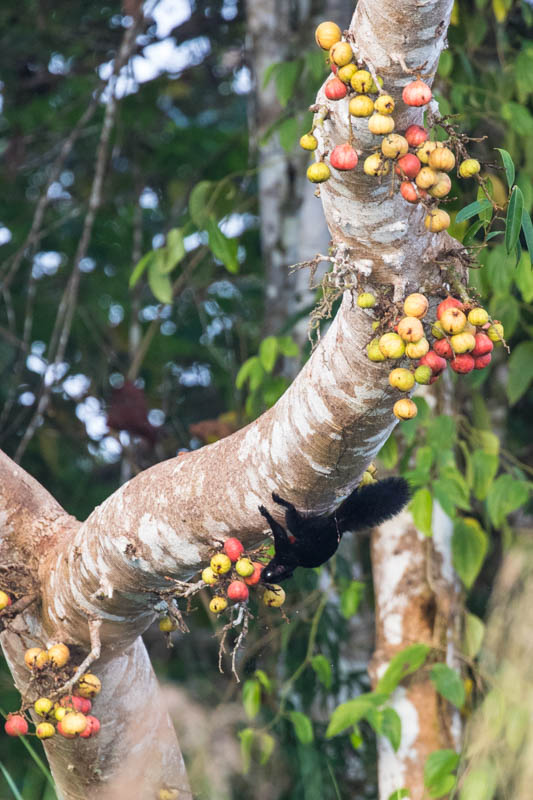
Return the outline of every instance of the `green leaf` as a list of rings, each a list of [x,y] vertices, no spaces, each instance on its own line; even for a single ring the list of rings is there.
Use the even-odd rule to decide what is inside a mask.
[[[293,340],[291,336],[281,336],[277,338],[279,350],[281,354],[287,357],[296,357],[300,355],[300,349],[297,343]]]
[[[471,456],[471,462],[473,473],[473,492],[476,499],[481,500],[486,499],[490,487],[496,475],[499,462],[498,456],[488,454],[480,449],[476,449]]]
[[[363,742],[363,738],[361,734],[358,725],[354,726],[354,731],[350,735],[350,741],[354,749],[360,747]]]
[[[278,134],[281,145],[286,152],[290,152],[294,147],[299,138],[300,130],[298,120],[297,118],[291,116],[283,121],[278,128]]]
[[[486,198],[480,201],[476,201],[468,205],[464,208],[460,210],[456,216],[455,221],[457,223],[465,221],[478,214],[491,208],[492,206],[491,202]]]
[[[230,239],[223,234],[214,218],[210,217],[206,220],[205,226],[208,233],[208,244],[214,256],[223,263],[229,272],[234,273],[238,272],[239,266],[237,257],[238,243],[236,239]]]
[[[530,493],[528,486],[525,482],[517,480],[507,473],[498,477],[494,482],[487,500],[487,508],[491,521],[495,528],[499,528],[507,515],[511,513],[527,502]]]
[[[340,597],[340,602],[341,612],[345,619],[348,619],[356,614],[364,591],[364,583],[354,580],[349,584],[347,588],[342,591]]]
[[[529,254],[531,262],[533,260],[533,224],[530,217],[529,213],[525,210],[523,210],[522,215],[522,219],[521,223]]]
[[[438,663],[432,667],[430,675],[431,679],[434,684],[437,691],[448,701],[460,709],[463,707],[465,700],[465,690],[463,682],[456,670],[443,663]]]
[[[388,739],[394,751],[397,752],[400,746],[402,729],[401,719],[398,714],[393,708],[388,707],[383,710],[383,718],[381,728],[381,735]]]
[[[426,488],[421,488],[414,493],[409,505],[409,508],[412,514],[416,528],[426,536],[432,536],[432,515],[433,501],[430,491]]]
[[[494,770],[492,766],[485,762],[483,766],[479,766],[471,770],[462,777],[459,800],[492,800],[496,791],[496,780]]]
[[[405,677],[419,669],[424,664],[431,649],[429,645],[418,643],[409,646],[395,655],[391,660],[385,672],[378,682],[375,692],[388,694],[392,693],[397,686]]]
[[[505,150],[501,148],[495,148],[500,154],[504,167],[509,188],[510,189],[513,187],[515,178],[515,168],[514,163],[510,154]]]
[[[186,253],[184,243],[183,232],[181,228],[174,228],[168,232],[167,236],[166,253],[166,260],[162,272],[167,273],[171,272],[184,257]]]
[[[452,417],[445,415],[440,415],[431,419],[426,440],[432,447],[438,453],[453,446],[456,439],[456,425],[455,421]]]
[[[372,708],[368,710],[365,716],[366,720],[370,724],[377,736],[381,735],[382,731],[384,716],[384,711]]]
[[[278,355],[278,339],[274,336],[269,336],[262,340],[259,349],[259,358],[263,367],[266,372],[272,372]]]
[[[385,468],[389,470],[395,467],[398,460],[398,443],[394,434],[391,434],[379,452],[378,457],[382,462]]]
[[[260,709],[261,703],[261,689],[259,681],[255,679],[249,679],[243,684],[242,693],[242,699],[245,712],[248,718],[252,719],[256,716]]]
[[[526,140],[533,135],[533,117],[525,106],[515,102],[510,101],[502,104],[500,111],[503,119],[509,122],[511,129],[521,137]]]
[[[463,644],[463,651],[466,656],[470,658],[475,658],[480,651],[484,636],[485,630],[485,626],[481,619],[475,615],[467,612],[465,616]]]
[[[264,766],[269,760],[271,756],[274,749],[275,744],[275,740],[272,736],[267,733],[260,733],[259,742],[259,746],[260,750],[259,757],[259,761],[260,765]]]
[[[453,566],[466,587],[470,588],[474,582],[480,570],[488,548],[488,537],[476,520],[472,518],[459,518],[454,521],[454,526],[451,545]]]
[[[270,693],[272,690],[272,683],[269,677],[264,671],[260,669],[256,669],[254,673],[254,677],[259,681],[265,692]]]
[[[250,768],[251,762],[251,753],[253,741],[256,732],[251,728],[246,728],[238,732],[240,740],[240,745],[242,765],[242,773],[247,774]]]
[[[523,171],[522,171],[516,180],[516,184],[520,187],[524,196],[524,210],[530,214],[533,206],[533,188],[530,177]],[[533,58],[531,63],[533,64]]]
[[[280,63],[275,72],[276,93],[281,106],[285,108],[293,95],[295,87],[302,70],[302,63],[301,58],[293,61],[285,62]]]
[[[506,339],[510,339],[520,320],[520,304],[510,291],[510,287],[505,293],[494,294],[489,303],[489,311],[491,316],[499,318],[504,327]],[[513,254],[511,257],[514,265],[517,260]]]
[[[267,66],[263,74],[263,88],[266,88],[268,84],[271,80],[275,73],[278,67],[280,62],[275,62]]]
[[[333,711],[326,733],[326,738],[331,738],[341,733],[348,728],[353,726],[367,715],[368,712],[386,699],[385,696],[373,692],[360,695],[353,699],[341,704]]]
[[[459,756],[453,749],[441,749],[430,754],[426,760],[424,767],[424,784],[433,797],[437,797],[441,795],[433,793],[439,788],[443,781],[449,778],[451,773],[457,768],[459,761]]]
[[[252,356],[245,361],[241,366],[238,372],[235,380],[235,384],[237,389],[242,389],[245,382],[249,379],[257,365],[261,366],[259,360],[257,356]]]
[[[441,476],[432,483],[432,489],[435,496],[443,508],[449,516],[455,516],[456,508],[464,510],[469,510],[471,506],[468,487],[464,478],[456,469],[448,467],[441,472]]]
[[[515,276],[515,283],[519,290],[524,301],[529,305],[533,300],[533,277],[532,262],[529,253],[523,252],[516,269]],[[533,233],[533,225],[532,227],[532,235]]]
[[[319,681],[328,689],[331,687],[332,679],[331,664],[323,654],[317,654],[311,658],[311,665]]]
[[[438,65],[438,74],[443,77],[447,77],[451,72],[453,68],[453,53],[449,50],[443,50],[441,53]]]
[[[436,781],[428,791],[430,798],[441,798],[450,793],[453,789],[456,783],[456,779],[454,775],[448,774]]]
[[[511,405],[514,405],[525,393],[529,387],[533,379],[533,341],[523,341],[514,348],[509,360],[507,392]]]
[[[462,241],[465,246],[469,246],[474,240],[476,234],[485,224],[484,220],[478,220],[469,227],[465,233],[463,237]]]
[[[209,214],[209,200],[211,199],[214,189],[214,184],[210,181],[201,181],[194,186],[189,197],[189,213],[192,220],[198,229],[203,229]]]
[[[129,287],[133,288],[143,273],[149,266],[153,260],[158,258],[158,251],[154,250],[151,250],[140,259],[136,265],[129,279]]]
[[[507,294],[514,277],[515,269],[515,257],[507,255],[503,245],[496,245],[490,252],[487,258],[485,269],[490,284],[495,293],[502,294]]]
[[[162,260],[160,256],[156,259],[152,259],[148,268],[148,283],[151,290],[156,299],[165,304],[171,304],[173,299],[172,286],[169,276],[160,271],[160,267]],[[161,251],[156,251],[156,253],[161,254]]]
[[[389,797],[388,800],[404,800],[404,798],[408,798],[410,794],[409,789],[403,788],[394,791]]]
[[[291,711],[288,715],[293,725],[297,737],[302,744],[310,744],[313,740],[313,729],[311,721],[307,715],[297,711]]]
[[[515,186],[512,191],[507,211],[505,235],[505,245],[508,253],[511,253],[517,245],[522,224],[522,220],[524,201],[523,195],[519,187]]]

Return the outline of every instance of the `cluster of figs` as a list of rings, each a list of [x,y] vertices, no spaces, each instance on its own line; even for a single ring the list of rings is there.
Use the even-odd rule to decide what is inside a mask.
[[[242,543],[237,537],[231,537],[226,540],[221,551],[212,556],[209,566],[204,568],[201,575],[203,583],[212,588],[215,593],[209,602],[209,610],[214,614],[219,615],[228,608],[228,601],[235,603],[244,603],[248,601],[250,594],[250,588],[257,587],[260,581],[264,563],[252,560],[246,553]],[[280,607],[285,601],[286,597],[285,592],[281,586],[274,584],[270,584],[263,589],[262,600],[265,605],[272,607]],[[159,627],[163,632],[168,633],[176,629],[176,623],[170,616],[163,616],[159,622]]]
[[[373,339],[367,346],[367,355],[371,361],[382,362],[388,359],[396,360],[406,357],[412,360],[413,368],[399,367],[389,372],[389,384],[402,392],[409,392],[417,384],[433,384],[448,366],[456,373],[463,374],[486,368],[490,364],[494,344],[503,341],[504,329],[500,322],[490,320],[488,312],[482,307],[463,302],[457,298],[449,296],[438,305],[435,321],[429,323],[429,332],[425,332],[422,320],[430,307],[427,297],[421,293],[413,293],[406,298],[403,305],[404,316],[395,324],[393,330]],[[397,418],[404,420],[413,418],[417,413],[416,403],[404,396],[395,403],[393,410]],[[358,305],[363,308],[372,308],[376,302],[376,297],[367,291],[358,296]]]
[[[447,212],[438,207],[438,202],[450,192],[452,183],[449,174],[456,164],[455,154],[445,142],[430,140],[429,132],[421,125],[410,125],[402,134],[394,133],[395,123],[392,114],[396,105],[393,97],[383,90],[383,80],[378,76],[374,79],[371,73],[356,63],[350,42],[343,40],[340,27],[331,21],[322,23],[316,28],[315,38],[320,47],[329,52],[330,65],[334,75],[326,82],[324,92],[329,101],[339,101],[347,97],[349,117],[368,117],[368,127],[372,134],[382,137],[380,147],[364,159],[363,172],[369,176],[382,177],[388,175],[392,168],[400,180],[400,194],[409,203],[423,203],[427,210],[425,225],[430,232],[436,233],[449,228],[450,218]],[[310,165],[306,175],[312,183],[322,183],[331,177],[330,166],[339,171],[354,170],[358,163],[359,156],[351,141],[336,145],[329,154],[327,165],[324,156]],[[427,105],[432,97],[431,88],[418,77],[406,85],[402,93],[403,102],[408,106],[419,107]],[[458,175],[463,178],[472,177],[480,171],[480,163],[475,159],[469,158],[462,161],[458,168]],[[310,151],[315,151],[319,143],[312,130],[300,138],[301,147]]]
[[[33,704],[33,710],[37,719],[35,726],[35,735],[42,740],[49,739],[58,734],[64,738],[71,739],[79,738],[89,739],[100,731],[100,720],[90,713],[92,709],[92,700],[101,690],[101,683],[98,677],[91,673],[86,673],[78,680],[74,691],[64,695],[55,701],[44,694],[39,695]],[[70,659],[70,651],[66,644],[59,642],[46,649],[35,647],[29,648],[24,655],[24,662],[33,675],[35,685],[42,687],[44,685],[54,686],[59,672],[67,665]],[[4,727],[8,736],[15,737],[29,734],[29,723],[25,710],[8,714]],[[0,605],[4,600],[5,592],[0,592]]]

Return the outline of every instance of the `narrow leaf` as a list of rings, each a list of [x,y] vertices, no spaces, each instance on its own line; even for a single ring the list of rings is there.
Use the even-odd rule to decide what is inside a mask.
[[[24,800],[17,787],[13,779],[7,769],[1,761],[0,764],[0,769],[6,781],[16,800]]]
[[[402,729],[401,719],[396,711],[392,708],[388,707],[383,710],[383,719],[381,729],[381,735],[388,739],[394,751],[397,752],[400,746]]]
[[[256,677],[260,683],[263,689],[268,693],[272,691],[272,683],[270,679],[266,673],[262,669],[257,669],[254,673],[254,677]]]
[[[261,702],[261,688],[258,680],[250,679],[244,682],[242,690],[242,699],[245,712],[249,719],[253,719],[257,714],[260,708]]]
[[[533,262],[533,224],[530,216],[527,211],[523,210],[522,215],[522,228],[526,242],[531,261]]]
[[[463,707],[465,700],[465,691],[463,682],[458,672],[447,665],[443,663],[438,663],[432,667],[430,675],[431,679],[434,684],[436,689],[442,696],[459,709]]]
[[[132,288],[134,287],[139,279],[150,264],[157,256],[155,250],[152,250],[147,253],[139,260],[134,269],[129,279],[129,287]]]
[[[153,259],[150,263],[148,270],[148,283],[153,294],[160,303],[167,304],[171,304],[173,299],[172,286],[169,276],[160,271],[161,258],[156,259],[158,260]],[[160,254],[160,251],[155,252]]]
[[[517,244],[522,224],[523,207],[524,203],[523,195],[519,187],[515,186],[512,192],[507,211],[505,235],[505,244],[507,253],[511,253]]]
[[[458,223],[466,220],[492,207],[492,203],[486,198],[480,201],[476,201],[468,205],[464,208],[460,210],[456,216],[455,221]]]
[[[250,768],[251,762],[251,752],[255,731],[251,728],[246,728],[237,733],[240,739],[240,743],[242,766],[242,773],[247,774]]]
[[[505,150],[501,148],[494,148],[500,153],[505,171],[509,189],[513,188],[515,177],[515,168],[514,163],[510,154]]]

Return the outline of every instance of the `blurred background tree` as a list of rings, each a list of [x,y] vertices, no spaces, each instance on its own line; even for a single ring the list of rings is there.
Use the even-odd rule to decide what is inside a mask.
[[[306,164],[296,142],[309,127],[308,106],[327,73],[324,58],[311,39],[316,22],[330,17],[346,28],[354,7],[344,2],[278,4],[256,0],[162,0],[144,3],[145,23],[133,28],[139,0],[119,4],[23,0],[0,8],[2,101],[0,136],[4,165],[0,206],[0,445],[80,520],[137,470],[230,433],[276,401],[310,351],[306,339],[307,316],[316,299],[303,272],[289,278],[288,266],[328,247],[319,204],[303,178]],[[375,734],[367,721],[350,737],[324,738],[331,712],[341,702],[368,689],[367,667],[373,643],[372,592],[368,538],[346,539],[334,565],[294,578],[290,588],[290,624],[267,621],[260,610],[239,663],[241,686],[216,671],[218,643],[204,605],[195,608],[191,634],[170,651],[155,630],[145,637],[160,677],[165,681],[196,796],[210,798],[377,798]],[[383,453],[382,467],[399,469],[441,502],[452,517],[460,509],[477,519],[483,537],[467,577],[470,643],[466,688],[479,681],[475,665],[487,602],[502,553],[513,544],[516,513],[524,515],[532,471],[533,281],[529,252],[508,256],[498,238],[480,255],[486,269],[473,271],[470,279],[493,314],[503,320],[512,356],[501,351],[491,367],[456,383],[452,407],[442,396],[432,416],[422,399],[419,416],[392,436]],[[472,154],[488,165],[495,197],[504,202],[508,190],[495,146],[510,152],[528,212],[532,206],[533,10],[527,2],[462,0],[457,2],[435,85],[443,114],[454,114],[471,136],[487,137]],[[38,747],[0,738],[0,797],[54,798],[53,787],[37,761]],[[471,221],[455,224],[452,233],[475,248],[484,232]],[[450,452],[457,474],[453,488],[443,480],[437,449]],[[7,669],[2,665],[2,711],[18,703]],[[454,212],[476,198],[454,180]],[[322,656],[311,660],[313,643]],[[116,82],[116,103],[108,83]]]

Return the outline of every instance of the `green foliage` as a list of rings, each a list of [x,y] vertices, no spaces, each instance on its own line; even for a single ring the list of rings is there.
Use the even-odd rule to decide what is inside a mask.
[[[456,670],[443,663],[434,664],[430,673],[430,677],[434,684],[437,691],[448,701],[460,709],[463,707],[465,700],[465,690],[463,682]]]
[[[424,766],[424,783],[431,798],[438,798],[447,794],[453,789],[456,779],[453,773],[457,768],[459,761],[459,756],[455,751],[448,749],[443,749],[434,752],[429,755]]]
[[[393,692],[400,682],[406,677],[421,668],[425,663],[431,648],[425,644],[420,643],[411,645],[395,655],[391,660],[385,672],[379,680],[376,688],[376,692],[388,695]]]
[[[467,589],[472,586],[480,570],[488,548],[488,536],[476,520],[471,518],[455,519],[452,540],[452,558],[454,567]]]

